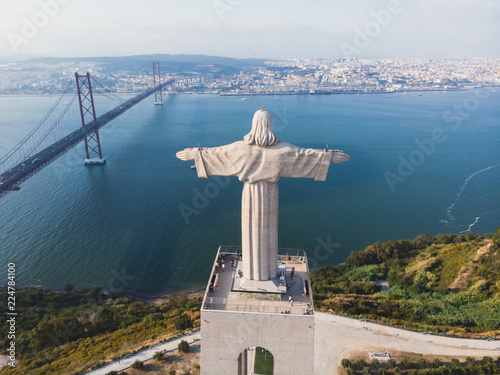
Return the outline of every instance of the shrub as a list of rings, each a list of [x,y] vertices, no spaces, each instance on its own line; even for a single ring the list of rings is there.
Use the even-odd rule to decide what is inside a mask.
[[[113,370],[114,371],[110,371],[105,374],[106,375],[118,375],[118,372]]]
[[[153,359],[156,361],[162,361],[165,357],[164,353],[162,351],[158,351],[154,353]]]
[[[198,364],[194,364],[194,368],[196,369],[200,369],[200,365]]]
[[[466,359],[467,364],[470,365],[470,366],[475,364],[475,359],[473,357],[467,356]]]
[[[174,370],[170,370],[168,373],[168,375],[176,375],[176,371]]]
[[[144,363],[142,361],[136,360],[131,366],[131,368],[140,370],[144,367]]]
[[[460,365],[460,361],[456,358],[452,358],[451,361],[452,366],[456,367]]]
[[[175,320],[174,323],[176,329],[182,331],[188,328],[192,328],[193,326],[193,324],[191,320],[186,314],[183,314]]]
[[[425,359],[424,358],[420,358],[418,362],[421,367],[424,368],[426,367],[427,363]]]
[[[351,367],[351,361],[350,363],[349,359],[342,359],[341,364],[343,368],[347,368]]]
[[[380,363],[378,359],[377,360],[376,358],[372,360],[372,364],[376,370],[377,369],[380,367]]]
[[[362,372],[363,375],[371,375],[371,372],[369,367],[365,367]]]
[[[381,375],[386,375],[386,371],[382,368],[379,368],[378,370],[378,374]]]
[[[407,358],[403,358],[403,361],[402,359],[401,364],[407,368],[410,368],[411,367],[411,363],[409,359]]]
[[[390,360],[389,358],[388,365],[390,368],[394,368],[396,366],[396,362],[395,360],[391,358]]]
[[[493,359],[489,356],[484,356],[483,358],[483,362],[486,364],[491,364],[493,363]]]
[[[362,359],[361,359],[357,361],[356,364],[362,371],[366,366],[366,362]]]
[[[347,368],[346,374],[349,375],[354,375],[355,373],[355,372],[352,367],[348,367],[350,368]]]
[[[64,286],[64,291],[69,293],[70,292],[74,290],[74,286],[71,284],[69,283]]]
[[[183,352],[187,353],[189,350],[189,345],[187,341],[183,340],[178,344],[178,348],[179,352]]]
[[[399,375],[401,374],[401,371],[399,367],[395,367],[393,370],[394,372],[394,374]]]
[[[438,368],[443,365],[443,361],[439,358],[434,358],[433,363],[436,368]]]

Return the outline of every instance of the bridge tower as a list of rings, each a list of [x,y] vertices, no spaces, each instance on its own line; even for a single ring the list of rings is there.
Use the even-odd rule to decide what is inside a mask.
[[[156,86],[161,84],[160,69],[160,67],[159,62],[153,62],[153,87],[157,87]],[[157,105],[163,105],[162,92],[162,88],[158,89],[160,90],[155,91],[155,100],[154,104]]]
[[[84,75],[80,75],[75,71],[75,77],[76,81],[82,125],[85,135],[84,139],[86,155],[85,165],[105,164],[106,160],[102,156],[100,141],[94,103],[90,75],[88,72]]]

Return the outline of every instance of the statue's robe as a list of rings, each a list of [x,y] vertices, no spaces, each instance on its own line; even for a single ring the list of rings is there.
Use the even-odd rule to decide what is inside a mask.
[[[281,177],[302,178],[313,178],[317,181],[325,181],[332,156],[332,150],[321,150],[300,148],[285,142],[280,142],[273,146],[262,147],[250,145],[243,141],[239,141],[231,144],[212,148],[194,148],[193,151],[198,177],[205,178],[210,175],[227,176],[237,176],[244,184],[242,196],[242,247],[243,277],[252,280],[267,280],[277,276],[278,243],[278,189],[277,182]]]

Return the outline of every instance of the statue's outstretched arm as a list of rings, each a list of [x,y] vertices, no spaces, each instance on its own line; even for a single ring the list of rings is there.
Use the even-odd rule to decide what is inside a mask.
[[[180,159],[180,160],[187,161],[194,160],[194,153],[192,148],[187,148],[189,149],[185,149],[176,153],[176,157]]]
[[[331,163],[342,163],[349,160],[352,157],[350,156],[352,155],[343,153],[341,150],[333,150],[332,155]]]

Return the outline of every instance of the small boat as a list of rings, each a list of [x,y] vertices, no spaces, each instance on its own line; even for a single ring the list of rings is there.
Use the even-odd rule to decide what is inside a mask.
[[[244,101],[248,100],[248,98],[244,97],[240,100]]]
[[[192,165],[190,168],[192,169],[196,169],[196,165]]]

